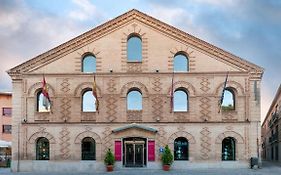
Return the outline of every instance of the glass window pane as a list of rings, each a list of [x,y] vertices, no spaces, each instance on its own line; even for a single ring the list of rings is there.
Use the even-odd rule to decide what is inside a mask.
[[[38,139],[36,145],[36,160],[49,160],[49,143],[48,139],[47,139],[43,137],[42,137]]]
[[[37,98],[37,111],[40,112],[50,112],[50,105],[44,106],[44,96],[41,90],[39,93],[38,91]]]
[[[142,61],[142,43],[141,38],[135,36],[128,38],[127,49],[127,57],[128,61]]]
[[[3,129],[2,132],[8,134],[10,134],[12,131],[12,126],[10,125],[3,125]]]
[[[189,70],[188,65],[188,59],[185,55],[181,54],[179,54],[175,56],[174,59],[174,72],[187,72]]]
[[[130,91],[127,96],[127,109],[130,110],[142,110],[142,94],[138,91]]]
[[[12,109],[10,108],[5,108],[4,106],[3,111],[3,116],[11,116],[12,114]]]
[[[96,58],[92,55],[87,55],[89,56],[85,56],[83,60],[83,67],[82,69],[84,73],[91,73],[96,72]]]
[[[182,90],[176,90],[174,93],[174,111],[188,111],[188,98],[187,93]]]
[[[234,138],[229,137],[225,138],[222,142],[222,160],[235,160],[235,142]]]
[[[181,137],[177,138],[174,142],[174,159],[177,160],[188,160],[188,141],[187,139],[183,137]]]
[[[234,110],[234,94],[230,91],[226,89],[224,92],[224,96],[222,105],[222,109],[225,110]]]
[[[86,91],[83,95],[82,107],[82,111],[85,112],[95,112],[96,110],[95,102],[96,100],[92,93],[92,91]]]
[[[82,160],[95,160],[95,143],[94,139],[90,138],[91,137],[87,137],[83,139],[82,142]]]

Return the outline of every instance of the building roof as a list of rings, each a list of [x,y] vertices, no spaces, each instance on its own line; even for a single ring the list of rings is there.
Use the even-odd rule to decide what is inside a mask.
[[[62,57],[62,56],[72,52],[77,49],[82,47],[107,34],[111,32],[133,20],[136,20],[156,30],[165,34],[182,42],[203,50],[208,53],[215,56],[218,60],[224,61],[243,69],[244,71],[249,72],[253,75],[261,78],[263,73],[263,68],[260,67],[241,58],[219,48],[187,33],[172,26],[141,12],[137,10],[133,9],[103,24],[98,26],[91,30],[80,35],[42,54],[37,56],[32,59],[17,66],[7,71],[10,76],[14,79],[19,78],[18,75],[23,73],[27,73],[37,69],[53,61]]]
[[[0,92],[0,95],[5,95],[12,96],[12,92]]]

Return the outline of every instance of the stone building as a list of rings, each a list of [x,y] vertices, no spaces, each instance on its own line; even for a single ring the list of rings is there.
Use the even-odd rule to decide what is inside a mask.
[[[262,157],[264,160],[277,162],[281,163],[281,128],[280,130],[281,123],[281,119],[280,121],[281,115],[281,85],[280,85],[270,107],[264,120],[262,126]]]
[[[156,19],[136,10],[132,10],[91,30],[8,71],[13,81],[13,152],[12,171],[95,171],[104,170],[103,160],[105,152],[108,148],[112,148],[116,161],[115,168],[131,167],[156,168],[161,168],[160,156],[163,146],[168,145],[173,151],[175,161],[172,168],[183,168],[211,166],[216,167],[247,167],[249,158],[258,156],[258,148],[257,139],[260,139],[260,83],[263,72],[262,68]],[[43,73],[46,79],[49,95],[52,102],[51,109],[42,107],[42,85]],[[228,74],[226,90],[231,99],[228,106],[220,112],[218,107],[225,81]],[[94,75],[96,80],[97,98],[99,102],[99,112],[95,107],[95,98],[92,94]]]
[[[11,132],[12,128],[12,118],[11,120],[12,112],[12,93],[8,92],[0,92],[0,107],[1,113],[0,124],[1,128],[0,135],[0,140],[6,141],[9,142],[12,140],[12,136]]]

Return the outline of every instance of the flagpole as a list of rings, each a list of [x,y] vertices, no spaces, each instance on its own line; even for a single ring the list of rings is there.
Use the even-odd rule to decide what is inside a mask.
[[[171,90],[171,94],[170,94],[171,96],[170,99],[171,97],[170,102],[170,113],[172,113],[174,108],[174,71],[173,69],[172,78],[172,83]]]
[[[227,71],[225,81],[224,83],[222,92],[221,97],[219,101],[219,109],[218,113],[220,113],[222,109],[222,105],[224,97],[224,93],[226,88],[227,80],[228,82],[229,71]]]

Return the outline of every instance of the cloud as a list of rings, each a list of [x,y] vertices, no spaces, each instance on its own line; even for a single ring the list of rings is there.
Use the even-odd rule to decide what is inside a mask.
[[[98,11],[98,10],[94,4],[93,4],[88,0],[72,0],[72,2],[75,6],[74,10],[70,11],[69,13],[69,17],[73,19],[83,21],[93,19],[93,18],[98,19],[102,19],[103,17],[102,13]]]
[[[5,60],[5,64],[1,62],[0,71],[1,78],[0,89],[11,89],[11,81],[5,71],[44,52],[45,52],[56,46],[61,44],[66,41],[71,39],[90,29],[88,25],[70,20],[66,20],[66,18],[55,14],[45,13],[32,8],[23,1],[17,0],[15,1],[5,1],[0,3],[0,45],[1,61]]]

